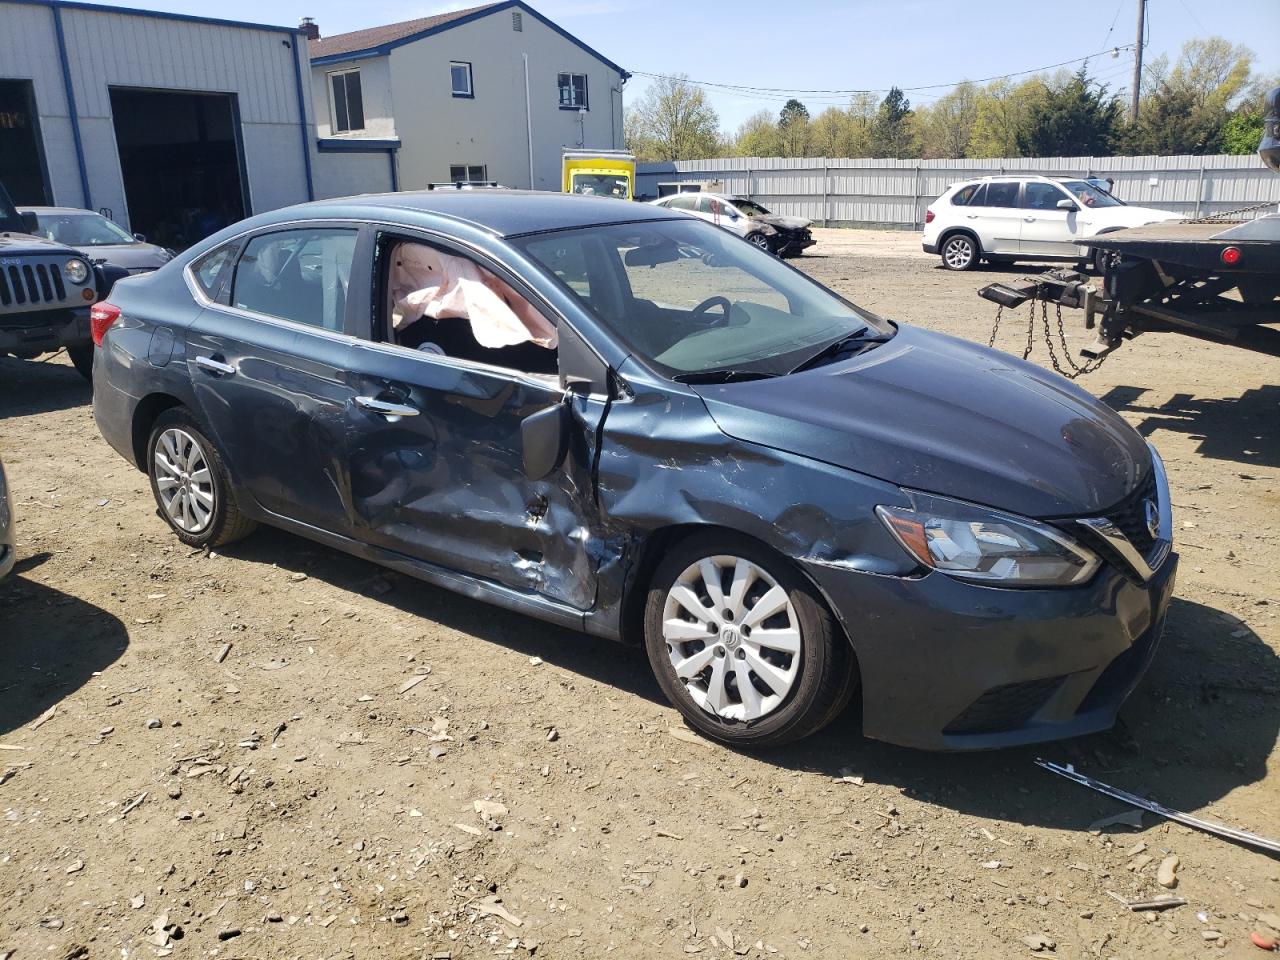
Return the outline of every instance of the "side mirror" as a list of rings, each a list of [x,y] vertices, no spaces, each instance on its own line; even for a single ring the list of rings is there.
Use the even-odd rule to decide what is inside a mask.
[[[522,454],[524,471],[529,480],[540,480],[552,473],[563,461],[567,453],[572,424],[571,412],[568,403],[563,401],[527,417],[521,423]]]
[[[29,212],[24,212],[20,215],[23,225],[24,231],[29,234],[33,235],[37,235],[39,231],[39,224],[37,214]]]
[[[136,241],[141,242],[146,242],[146,236],[141,233],[134,233],[133,236]]]
[[[1063,198],[1058,201],[1056,205],[1058,209],[1069,211],[1075,211],[1079,209],[1079,205],[1074,201],[1067,198]]]

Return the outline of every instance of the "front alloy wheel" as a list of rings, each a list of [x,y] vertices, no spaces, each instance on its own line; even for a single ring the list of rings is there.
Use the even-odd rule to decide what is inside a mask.
[[[663,691],[692,727],[704,735],[734,746],[769,746],[789,742],[812,733],[833,719],[848,701],[854,686],[853,657],[847,641],[811,584],[788,563],[747,538],[723,533],[690,536],[668,552],[651,580],[645,616],[645,640],[649,658]]]
[[[766,252],[772,252],[772,248],[768,237],[761,233],[757,232],[751,234],[746,238],[748,242]]]
[[[942,260],[945,267],[950,270],[961,271],[972,269],[976,264],[978,259],[976,244],[973,239],[964,234],[955,234],[944,243],[941,253]]]

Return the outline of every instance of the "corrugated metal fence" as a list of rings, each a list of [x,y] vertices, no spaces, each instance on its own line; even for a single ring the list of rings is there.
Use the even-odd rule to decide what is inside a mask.
[[[776,213],[803,217],[831,226],[922,227],[926,207],[952,183],[979,176],[1023,172],[1052,175],[1113,177],[1117,196],[1130,203],[1156,207],[1195,216],[1204,216],[1258,203],[1280,201],[1280,178],[1265,168],[1255,155],[1158,157],[1081,157],[935,160],[804,158],[730,158],[639,164],[637,193],[657,197],[660,184],[681,181],[720,181],[712,190],[750,195]]]

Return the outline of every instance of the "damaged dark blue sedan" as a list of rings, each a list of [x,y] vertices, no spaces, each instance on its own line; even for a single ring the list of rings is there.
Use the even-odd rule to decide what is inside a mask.
[[[817,731],[856,697],[866,736],[929,749],[990,748],[1104,730],[1155,654],[1175,576],[1169,493],[1159,456],[1123,419],[1074,384],[1000,352],[875,317],[738,237],[673,211],[603,199],[494,191],[355,197],[288,208],[242,222],[192,248],[153,274],[123,280],[93,314],[95,418],[108,442],[149,476],[160,514],[186,545],[224,545],[265,522],[473,597],[605,638],[644,646],[662,689],[696,731],[733,746],[777,745]]]

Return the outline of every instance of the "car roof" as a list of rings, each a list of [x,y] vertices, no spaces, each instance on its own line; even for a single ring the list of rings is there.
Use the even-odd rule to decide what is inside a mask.
[[[427,214],[469,223],[500,237],[506,237],[602,224],[672,219],[674,215],[660,207],[620,199],[542,192],[487,188],[474,190],[419,191],[366,195],[317,201],[275,211],[265,221],[296,219],[299,212],[304,210],[310,218],[383,218],[391,211]]]
[[[952,186],[959,187],[967,185],[987,182],[1026,181],[1061,183],[1078,180],[1084,180],[1088,178],[1073,176],[1052,176],[1040,174],[1011,174],[989,175],[967,179],[962,181],[958,181]]]
[[[79,208],[60,206],[19,206],[18,211],[40,214],[55,214],[59,215],[72,214],[90,214],[96,216],[102,216],[95,211],[84,208]]]

